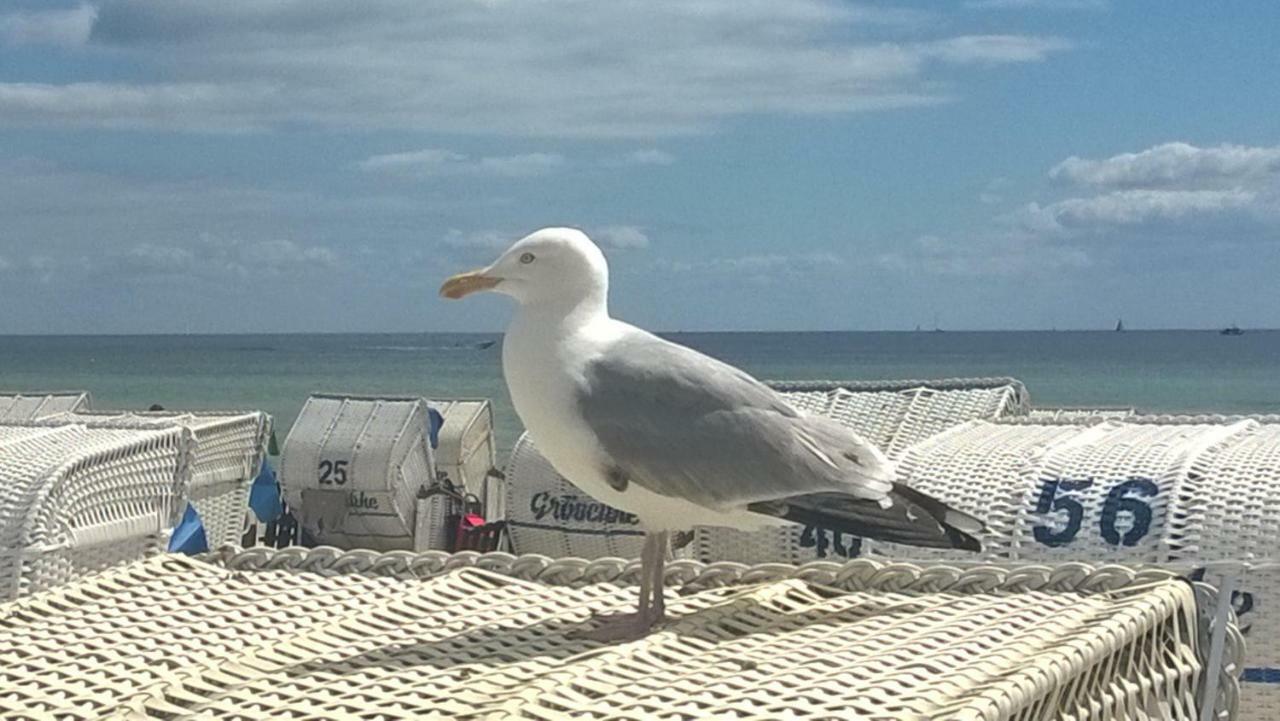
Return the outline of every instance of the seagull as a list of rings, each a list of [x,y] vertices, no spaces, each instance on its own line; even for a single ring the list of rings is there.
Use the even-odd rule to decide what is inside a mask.
[[[614,615],[582,635],[605,642],[639,638],[665,620],[663,577],[670,536],[703,524],[747,530],[788,522],[811,524],[860,536],[916,546],[979,551],[983,523],[897,481],[895,465],[878,449],[835,420],[794,410],[779,394],[740,369],[611,317],[608,310],[608,267],[604,254],[583,232],[570,228],[543,228],[519,240],[489,266],[446,279],[439,294],[453,300],[484,290],[511,296],[519,305],[503,339],[502,366],[514,407],[534,443],[559,474],[593,498],[635,515],[645,532],[637,613]]]

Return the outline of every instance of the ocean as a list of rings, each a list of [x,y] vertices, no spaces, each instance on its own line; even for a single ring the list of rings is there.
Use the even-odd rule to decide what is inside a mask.
[[[277,335],[83,336],[0,336],[0,392],[48,390],[89,390],[96,408],[145,408],[156,403],[168,409],[256,409],[273,414],[281,442],[310,392],[417,394],[430,398],[487,397],[494,401],[500,450],[512,447],[521,428],[508,399],[500,369],[500,334],[287,334]],[[1131,406],[1154,412],[1280,413],[1280,331],[1250,331],[1234,338],[1211,331],[1043,332],[951,332],[671,333],[667,337],[739,366],[763,379],[930,379],[954,377],[1012,376],[1025,382],[1035,405]]]

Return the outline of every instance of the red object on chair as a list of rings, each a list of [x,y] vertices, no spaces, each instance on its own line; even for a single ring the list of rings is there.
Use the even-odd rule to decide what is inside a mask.
[[[460,516],[457,527],[455,545],[455,550],[475,550],[476,535],[475,531],[485,525],[485,520],[482,516],[472,513],[467,513]]]

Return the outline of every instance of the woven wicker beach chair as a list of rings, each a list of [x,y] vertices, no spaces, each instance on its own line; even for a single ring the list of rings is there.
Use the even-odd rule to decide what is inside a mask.
[[[37,419],[44,416],[71,411],[86,410],[91,406],[91,398],[89,393],[84,391],[38,392],[25,392],[21,393],[0,391],[0,421],[20,421]]]
[[[180,426],[138,427],[0,422],[0,598],[11,598],[64,583],[92,571],[138,558],[164,548],[169,531],[178,519],[190,479],[194,440],[190,431]]]
[[[300,524],[316,543],[346,548],[369,548],[383,550],[413,550],[418,491],[437,480],[431,437],[428,403],[420,397],[382,397],[336,394],[313,394],[305,403],[282,446],[280,480],[286,501]],[[443,516],[436,521],[443,526]]]
[[[192,431],[195,442],[190,480],[185,497],[199,514],[210,549],[226,544],[239,544],[245,528],[250,488],[266,459],[272,424],[271,416],[259,411],[129,411],[98,410],[59,414],[43,418],[42,422],[50,424],[91,424],[97,427],[117,427],[126,428],[180,426]]]
[[[462,510],[460,495],[468,495],[483,513],[501,513],[501,485],[493,475],[494,444],[492,410],[488,400],[454,400],[431,403],[417,396],[373,396],[342,394],[314,394],[307,400],[282,448],[281,481],[287,502],[304,529],[316,543],[352,549],[417,550],[449,548],[457,539],[449,518]],[[430,415],[434,408],[443,419],[433,448]]]
[[[450,399],[429,402],[442,414],[443,421],[434,458],[437,470],[481,499],[486,520],[500,520],[505,517],[505,490],[502,479],[493,472],[496,467],[496,445],[493,406],[489,399]]]
[[[1272,721],[1280,717],[1280,416],[1134,416],[1126,418],[1014,419],[968,422],[917,444],[901,456],[901,469],[908,484],[986,520],[985,558],[1004,561],[1148,564],[1206,578],[1226,588],[1250,640],[1240,718]],[[955,554],[866,541],[861,548],[868,555],[895,558],[960,558]]]
[[[892,455],[945,428],[977,418],[994,418],[1025,414],[1030,406],[1025,386],[1012,378],[926,380],[769,382],[800,410],[830,416],[846,424]],[[617,556],[638,557],[643,540],[635,518],[590,498],[556,473],[525,433],[517,442],[507,466],[507,514],[514,549],[518,552],[591,558]],[[788,526],[751,533],[722,529],[697,529],[694,544],[686,551],[705,561],[767,562],[783,559],[798,563],[839,553],[839,539],[818,538],[799,527]]]
[[[489,555],[291,549],[282,551],[224,549],[208,561],[169,555],[140,561],[59,589],[0,606],[0,712],[61,719],[135,718],[622,719],[941,719],[997,720],[1227,719],[1234,709],[1236,680],[1229,667],[1207,667],[1209,628],[1197,605],[1213,605],[1211,588],[1158,571],[1082,565],[966,568],[857,561],[792,567],[676,562],[667,571],[674,622],[638,641],[605,646],[572,637],[594,615],[631,604],[638,563]],[[1227,618],[1221,657],[1233,661],[1241,652],[1239,634]]]

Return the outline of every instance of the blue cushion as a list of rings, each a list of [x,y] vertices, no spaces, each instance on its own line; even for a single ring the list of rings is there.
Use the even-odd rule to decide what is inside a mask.
[[[188,503],[182,519],[173,532],[168,548],[170,552],[184,553],[190,555],[208,551],[208,543],[202,521],[194,507]]]

